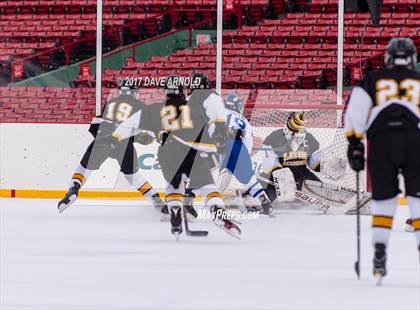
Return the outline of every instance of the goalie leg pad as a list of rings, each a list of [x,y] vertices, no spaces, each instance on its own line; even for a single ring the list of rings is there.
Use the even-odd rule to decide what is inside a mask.
[[[273,179],[276,189],[277,196],[278,201],[293,201],[295,198],[295,194],[297,189],[295,180],[292,171],[288,168],[277,169],[277,170],[273,171],[272,176],[273,174]]]

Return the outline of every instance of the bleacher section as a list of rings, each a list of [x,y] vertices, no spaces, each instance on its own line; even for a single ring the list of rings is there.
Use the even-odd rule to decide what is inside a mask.
[[[285,18],[278,20],[268,20],[257,26],[245,26],[237,31],[224,33],[223,72],[224,87],[244,88],[323,88],[336,85],[337,51],[337,14],[304,13],[306,14],[290,14]],[[382,27],[371,27],[369,13],[358,13],[356,14],[346,14],[344,62],[346,69],[346,85],[352,85],[363,76],[357,69],[361,66],[363,70],[381,67],[383,62],[382,58],[385,47],[391,37],[404,36],[415,38],[420,47],[420,13],[383,13]],[[154,57],[146,63],[129,63],[121,70],[106,70],[104,79],[106,86],[113,86],[118,77],[127,76],[164,76],[172,72],[182,76],[191,74],[192,71],[205,71],[213,81],[215,77],[215,45],[204,45],[192,50],[183,50],[167,57]]]
[[[223,69],[223,88],[249,88],[244,98],[251,107],[261,104],[336,104],[336,94],[332,88],[336,85],[337,49],[337,24],[336,1],[328,0],[296,1],[299,5],[306,6],[309,13],[288,13],[286,17],[275,20],[264,19],[261,5],[269,0],[246,0],[247,10],[252,11],[260,22],[253,26],[243,26],[239,31],[224,32]],[[345,13],[345,47],[344,51],[345,85],[352,85],[362,78],[366,71],[382,67],[384,47],[392,36],[412,36],[420,49],[420,0],[386,1],[380,27],[372,27],[368,13]],[[89,123],[94,113],[94,89],[80,81],[81,88],[25,87],[0,87],[0,118],[2,122],[66,122]],[[126,59],[126,65],[120,70],[106,70],[103,78],[104,88],[103,101],[114,94],[117,78],[132,76],[160,77],[175,74],[189,76],[195,71],[205,71],[213,81],[215,77],[215,44],[205,44],[193,49],[180,50],[173,54],[163,57],[154,56],[146,62],[136,62],[130,58]],[[18,23],[10,23],[12,16],[18,19],[23,16],[33,28],[39,15],[44,18],[39,25],[43,26],[58,16],[57,21],[49,24],[49,31],[76,31],[80,37],[80,31],[91,32],[94,21],[81,22],[91,15],[91,0],[69,1],[3,1],[0,5],[0,13],[4,14],[1,19],[0,30],[6,32],[3,26],[14,27]],[[161,14],[164,7],[171,5],[174,1],[130,0],[105,1],[106,24],[119,24],[132,16],[146,16],[143,14]],[[21,56],[50,47],[55,41],[43,40],[21,40],[14,30],[9,30],[9,39],[0,42],[0,60],[14,53],[21,52]],[[176,0],[177,8],[208,9],[217,2],[210,0]],[[163,99],[162,91],[150,88],[140,90],[141,99],[150,104]],[[197,18],[197,11],[187,12],[188,18]],[[281,5],[282,1],[273,1],[274,6]],[[66,26],[69,19],[68,29],[54,27]],[[349,94],[348,89],[343,96],[347,98]],[[15,39],[10,41],[11,31]],[[71,19],[78,15],[78,21]]]
[[[95,89],[91,88],[79,88],[79,89],[47,87],[35,87],[31,86],[23,87],[15,87],[0,87],[0,118],[2,122],[17,122],[84,123],[90,123],[95,111]],[[268,91],[264,89],[258,90],[240,90],[239,92],[248,106],[252,106],[278,104],[297,105],[302,104],[334,104],[336,101],[335,93],[330,90],[324,90],[278,89]],[[164,91],[161,89],[142,88],[139,92],[139,99],[148,104],[152,104],[164,100]],[[114,97],[119,92],[115,89],[104,88],[103,91],[102,101]],[[224,96],[230,90],[224,90]],[[348,91],[345,94],[346,98],[349,94]]]
[[[73,0],[62,1],[56,0],[44,0],[20,1],[0,1],[0,42],[7,42],[22,43],[22,52],[14,50],[7,51],[3,49],[0,55],[0,66],[8,64],[13,60],[30,55],[28,44],[35,43],[50,43],[57,47],[74,42],[90,35],[94,35],[96,27],[96,0],[83,0],[79,1]],[[130,24],[124,38],[131,38],[127,44],[167,31],[161,24],[163,15],[167,14],[174,18],[174,23],[181,18],[183,23],[192,23],[215,16],[216,0],[196,0],[192,1],[182,0],[160,0],[156,1],[144,0],[105,0],[104,5],[104,31],[126,24]],[[246,15],[251,15],[256,22],[263,19],[268,0],[245,0],[240,2]],[[118,32],[116,32],[105,36],[109,45],[114,47],[121,44]],[[273,6],[281,12],[283,8],[283,1],[275,0]],[[172,10],[185,10],[184,15],[173,15]],[[94,38],[84,43],[94,47]],[[52,61],[50,55],[43,57],[45,61]]]

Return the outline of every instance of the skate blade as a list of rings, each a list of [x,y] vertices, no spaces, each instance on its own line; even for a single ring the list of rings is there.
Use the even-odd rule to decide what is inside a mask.
[[[172,234],[174,235],[176,243],[177,242],[181,239],[180,238],[181,232],[173,232]]]
[[[380,286],[382,285],[383,277],[380,273],[375,273],[377,274],[374,274],[376,285],[376,286]]]
[[[414,232],[414,229],[412,225],[410,225],[406,224],[405,231],[410,233]]]
[[[229,235],[239,240],[241,240],[240,234],[242,233],[236,229],[235,229],[238,233],[236,234],[231,231],[226,229],[223,225],[214,224],[222,230],[226,232]]]
[[[58,210],[60,214],[62,212],[73,204],[77,197],[76,195],[73,195],[69,197],[69,203],[65,204],[63,201],[63,203],[59,203],[58,206]]]
[[[261,214],[266,216],[270,218],[274,218],[277,216],[275,216],[273,211],[267,214],[268,213],[261,213]]]

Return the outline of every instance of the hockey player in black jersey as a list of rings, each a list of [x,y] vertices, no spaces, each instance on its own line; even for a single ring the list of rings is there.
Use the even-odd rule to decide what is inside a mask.
[[[395,38],[390,41],[387,48],[385,58],[385,68],[381,70],[370,72],[359,85],[354,88],[348,105],[345,122],[346,134],[350,144],[348,150],[349,163],[353,170],[360,171],[364,169],[364,149],[363,138],[366,137],[370,143],[370,153],[368,159],[368,168],[371,176],[373,202],[372,207],[373,218],[372,223],[374,254],[374,267],[373,272],[379,283],[386,274],[386,252],[394,215],[398,202],[399,185],[398,178],[399,172],[404,176],[405,188],[411,213],[411,222],[414,229],[418,246],[420,251],[420,73],[414,69],[417,62],[417,53],[416,48],[412,40],[408,38]]]
[[[164,177],[168,184],[166,192],[166,202],[168,206],[171,219],[171,232],[178,237],[182,233],[181,216],[186,188],[185,183],[189,190],[200,194],[204,197],[206,206],[208,206],[213,214],[223,215],[224,205],[222,196],[215,186],[208,159],[210,153],[217,153],[223,148],[226,136],[225,113],[224,104],[222,98],[210,88],[210,83],[207,76],[203,74],[195,74],[192,78],[192,92],[188,99],[185,98],[184,86],[181,78],[177,76],[168,76],[165,81],[166,101],[152,105],[148,111],[149,125],[148,129],[154,132],[161,145],[158,150],[158,160]],[[234,237],[238,237],[241,232],[239,227],[232,220],[217,216],[213,218],[215,224]],[[134,119],[130,119],[120,125],[116,132],[124,136],[124,127],[131,128],[129,123]]]
[[[133,144],[135,142],[146,144],[152,142],[148,133],[144,131],[138,131],[136,135],[124,140],[119,141],[112,135],[117,126],[134,114],[141,114],[146,105],[136,99],[136,91],[130,87],[122,86],[119,91],[119,95],[107,102],[100,117],[95,117],[91,123],[89,130],[94,139],[88,147],[72,177],[70,187],[64,198],[58,202],[58,210],[62,212],[72,204],[77,198],[80,189],[89,177],[93,171],[98,170],[107,158],[112,158],[117,160],[120,166],[120,170],[125,176],[128,182],[134,187],[143,195],[151,199],[156,207],[161,208],[163,203],[158,194],[152,187],[150,183],[143,177],[139,171],[137,154]]]

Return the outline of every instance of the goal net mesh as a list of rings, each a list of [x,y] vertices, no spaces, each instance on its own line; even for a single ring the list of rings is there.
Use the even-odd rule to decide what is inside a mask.
[[[261,147],[265,138],[273,131],[279,129],[285,129],[287,120],[291,112],[304,112],[306,130],[316,138],[325,157],[336,157],[343,158],[347,162],[347,152],[348,142],[344,135],[343,122],[343,107],[335,105],[296,105],[264,104],[251,107],[247,107],[243,114],[249,121],[253,129],[253,144],[252,159],[256,173],[261,172],[262,156],[264,151]],[[320,180],[329,184],[356,190],[356,175],[347,164],[344,176],[336,181],[329,178],[321,173],[315,173]],[[226,192],[233,192],[238,189],[245,190],[244,186],[238,182],[234,176],[228,175],[223,175],[220,179],[220,186]],[[361,174],[360,183],[361,190],[365,190],[366,186],[366,175]]]

